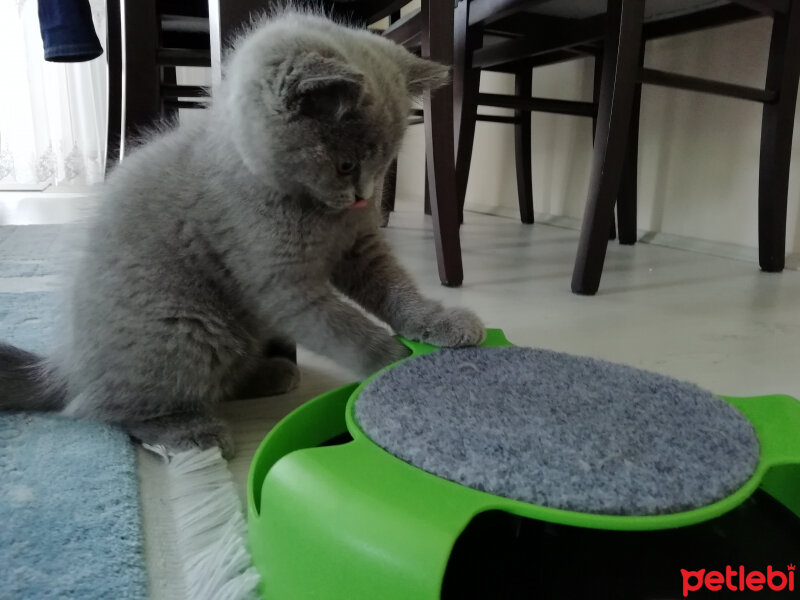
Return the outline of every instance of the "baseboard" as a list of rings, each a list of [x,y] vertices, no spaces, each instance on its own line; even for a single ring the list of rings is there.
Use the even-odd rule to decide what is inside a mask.
[[[758,252],[757,248],[721,242],[716,242],[658,232],[638,230],[638,241],[642,243],[688,251],[730,259],[758,264]],[[581,225],[580,220],[574,218],[535,212],[535,222],[547,225],[568,229],[579,230]],[[470,212],[505,217],[517,220],[519,216],[518,209],[510,207],[498,207],[471,203],[466,210]],[[786,256],[786,269],[800,271],[800,253],[793,253]]]
[[[24,184],[12,182],[6,183],[0,182],[0,192],[41,192],[48,188],[49,183],[35,184]]]

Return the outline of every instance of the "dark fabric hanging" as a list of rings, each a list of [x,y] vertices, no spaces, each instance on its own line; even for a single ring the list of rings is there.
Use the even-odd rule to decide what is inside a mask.
[[[101,55],[103,51],[94,27],[89,0],[38,0],[38,12],[43,43],[45,60],[53,62],[81,62],[91,60]]]

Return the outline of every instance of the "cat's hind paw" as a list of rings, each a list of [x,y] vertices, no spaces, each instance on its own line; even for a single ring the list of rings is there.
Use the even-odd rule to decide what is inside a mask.
[[[259,364],[258,370],[251,374],[237,389],[236,397],[240,399],[259,398],[287,393],[297,388],[300,382],[300,371],[296,363],[286,358],[277,356],[263,358]]]
[[[233,438],[225,423],[217,417],[203,414],[176,414],[144,421],[126,424],[125,428],[130,436],[141,443],[146,448],[159,449],[159,453],[169,456],[187,450],[198,449],[202,450],[218,446],[224,459],[231,459],[235,453]]]

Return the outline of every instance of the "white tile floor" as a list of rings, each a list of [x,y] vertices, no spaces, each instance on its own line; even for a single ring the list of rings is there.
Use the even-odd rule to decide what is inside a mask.
[[[462,231],[465,285],[457,289],[442,288],[437,277],[430,224],[418,203],[399,205],[386,232],[399,257],[426,293],[448,304],[468,306],[482,316],[488,326],[503,328],[510,340],[519,345],[537,346],[625,363],[691,381],[723,395],[754,395],[780,392],[800,397],[800,273],[764,274],[754,264],[643,244],[628,248],[611,243],[599,295],[590,298],[570,294],[570,280],[578,232],[544,225],[526,226],[505,218],[468,214]],[[351,380],[350,375],[329,362],[301,350],[299,359],[305,379],[298,390],[283,397],[232,402],[222,408],[237,438],[238,455],[230,464],[239,491],[244,499],[247,469],[257,445],[275,423],[296,406],[326,390]],[[165,533],[158,513],[165,500],[159,477],[160,465],[151,456],[141,455],[142,494],[153,598],[168,598],[169,558],[159,540]],[[41,216],[28,222],[53,222]],[[15,221],[7,212],[5,223]]]

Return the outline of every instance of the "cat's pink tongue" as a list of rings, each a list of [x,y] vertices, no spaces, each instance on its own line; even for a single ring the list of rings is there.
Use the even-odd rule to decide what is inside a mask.
[[[368,206],[368,200],[363,198],[358,198],[347,208],[352,209],[356,209],[363,208]]]

